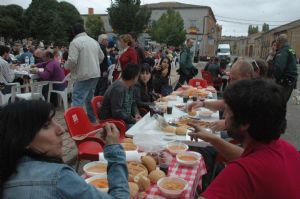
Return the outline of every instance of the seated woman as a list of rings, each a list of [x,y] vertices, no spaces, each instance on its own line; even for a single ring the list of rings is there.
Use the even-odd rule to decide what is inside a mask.
[[[145,109],[147,111],[142,114],[142,111],[141,114],[142,115],[149,111],[149,105],[151,105],[158,97],[153,91],[151,79],[151,67],[147,64],[143,64],[141,68],[141,72],[139,77],[139,81],[135,84],[135,92],[136,102],[139,109],[141,112],[141,109]]]
[[[104,155],[108,163],[107,171],[109,186],[109,193],[104,193],[99,191],[94,187],[86,183],[84,179],[78,175],[72,168],[62,162],[62,148],[64,129],[54,120],[55,110],[51,104],[38,100],[29,100],[27,101],[21,101],[10,104],[0,109],[0,155],[1,159],[0,164],[0,198],[18,199],[63,198],[99,199],[114,198],[129,198],[128,177],[128,173],[125,158],[125,154],[122,146],[118,144],[119,137],[119,133],[116,127],[112,124],[105,124],[104,129],[103,138],[105,141]]]
[[[161,95],[165,96],[171,93],[172,92],[172,88],[169,82],[169,80],[171,69],[171,62],[169,58],[167,57],[163,57],[158,65],[155,65],[153,70],[152,73],[152,85],[154,89],[155,93],[161,94]]]
[[[65,76],[63,68],[61,67],[59,62],[54,59],[54,55],[52,51],[50,50],[46,50],[43,56],[43,60],[44,62],[34,65],[32,65],[32,70],[31,68],[30,72],[38,75],[40,80],[45,81],[60,81],[64,80]],[[67,82],[60,84],[53,84],[53,89],[56,90],[62,91],[66,88],[67,84]],[[47,85],[43,87],[43,91],[42,92],[46,100],[48,96],[49,85]],[[55,105],[57,105],[57,97],[56,95],[52,95],[50,96],[56,96],[50,99],[50,101]],[[39,71],[39,67],[44,69],[43,71]]]

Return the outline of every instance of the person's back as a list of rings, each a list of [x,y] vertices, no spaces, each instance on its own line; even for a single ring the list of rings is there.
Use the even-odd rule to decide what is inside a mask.
[[[220,73],[220,66],[216,63],[212,63],[208,64],[206,71],[210,72],[214,80],[215,79],[216,79]]]
[[[268,144],[260,144],[256,143],[253,147],[246,148],[242,156],[238,159],[228,164],[225,170],[220,173],[216,181],[213,182],[203,194],[204,197],[208,199],[213,198],[240,198],[259,199],[272,198],[283,199],[287,198],[292,199],[296,199],[300,197],[300,174],[299,170],[300,166],[300,154],[292,145],[281,139],[280,139]],[[221,190],[215,191],[215,187],[223,187],[227,184],[231,184]],[[233,179],[233,181],[229,182],[228,178]]]
[[[71,69],[72,79],[84,80],[92,78],[96,78],[100,76],[100,70],[99,66],[100,64],[100,60],[99,51],[101,51],[101,49],[97,41],[88,36],[86,33],[79,33],[74,39],[71,43],[72,44],[77,48],[78,52],[77,64],[72,71]],[[72,59],[73,53],[70,47],[69,57],[71,57]]]
[[[134,111],[132,107],[134,100],[134,87],[128,88],[123,84],[121,80],[116,80],[107,90],[105,93],[103,102],[101,107],[100,110],[99,118],[103,120],[111,118],[124,120],[127,124],[131,124],[135,123],[135,121],[132,116]]]

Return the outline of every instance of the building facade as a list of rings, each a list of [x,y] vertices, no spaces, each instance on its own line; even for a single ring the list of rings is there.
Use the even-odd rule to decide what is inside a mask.
[[[150,19],[150,25],[154,21],[158,20],[164,12],[165,13],[168,9],[173,9],[178,12],[179,12],[184,21],[184,27],[187,33],[186,37],[193,39],[195,43],[193,51],[194,51],[196,55],[203,56],[214,56],[217,48],[218,39],[220,39],[221,35],[222,27],[217,24],[214,14],[211,8],[207,6],[202,6],[196,5],[186,4],[175,2],[160,2],[162,3],[146,4],[146,5],[152,12]],[[108,33],[113,33],[113,30],[109,23],[109,19],[107,14],[100,14],[101,17],[104,24],[105,30]],[[140,39],[141,41],[150,40],[150,36],[144,33]],[[87,15],[82,15],[83,20],[86,21]],[[92,9],[89,9],[89,14],[94,14]],[[145,42],[141,42],[142,44]]]

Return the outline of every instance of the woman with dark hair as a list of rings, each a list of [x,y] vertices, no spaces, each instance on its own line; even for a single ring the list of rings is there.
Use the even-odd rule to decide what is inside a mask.
[[[171,69],[171,62],[169,58],[168,57],[164,57],[160,60],[159,64],[155,65],[153,70],[152,73],[152,83],[155,93],[161,94],[161,95],[165,96],[171,93],[172,92],[172,88],[169,82],[170,78],[169,80]]]
[[[79,198],[83,199],[98,198],[129,198],[128,184],[127,179],[128,173],[125,160],[125,154],[123,148],[118,144],[119,134],[117,129],[114,125],[110,124],[105,125],[103,136],[106,143],[104,150],[105,157],[108,161],[108,168],[109,194],[100,192],[94,187],[86,183],[82,177],[78,176],[72,168],[62,163],[62,147],[63,141],[62,136],[65,130],[54,120],[55,111],[54,107],[50,104],[43,101],[38,101],[30,100],[28,101],[21,101],[10,104],[0,109],[0,197],[13,199],[58,198]]]
[[[138,82],[135,85],[135,92],[136,102],[139,109],[142,108],[146,109],[146,111],[149,111],[149,105],[151,105],[158,97],[153,91],[151,77],[151,67],[147,64],[146,63],[142,65],[140,74]]]

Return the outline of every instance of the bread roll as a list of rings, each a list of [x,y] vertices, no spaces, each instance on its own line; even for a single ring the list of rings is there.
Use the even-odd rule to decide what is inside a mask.
[[[144,156],[141,158],[142,162],[146,167],[148,170],[148,172],[150,172],[156,169],[156,162],[154,158],[151,156],[148,155]]]
[[[146,167],[142,164],[137,162],[129,162],[127,165],[129,174],[131,174],[134,178],[137,175],[141,175],[148,176],[148,171]]]
[[[136,183],[132,182],[130,182],[128,183],[129,187],[130,197],[131,199],[135,199],[137,197],[139,189],[139,187]]]
[[[122,141],[122,143],[133,143],[133,139],[129,138],[124,138]]]
[[[165,177],[165,173],[163,171],[159,170],[154,170],[148,175],[150,176],[148,176],[151,182],[153,183],[157,183],[157,181],[161,178]]]
[[[137,175],[136,177],[135,175],[134,181],[138,184],[140,192],[141,191],[146,191],[151,185],[150,179],[148,177],[141,175]]]
[[[177,127],[176,130],[176,134],[179,135],[186,135],[187,129],[183,127]]]
[[[167,126],[163,128],[162,127],[162,131],[166,132],[167,133],[175,133],[175,127],[169,125]]]
[[[137,146],[132,143],[121,143],[121,144],[123,147],[125,151],[133,151],[137,150]]]

